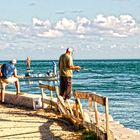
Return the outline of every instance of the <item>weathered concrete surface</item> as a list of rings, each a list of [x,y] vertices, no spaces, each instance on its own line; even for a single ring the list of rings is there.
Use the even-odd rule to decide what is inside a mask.
[[[112,116],[110,114],[109,117],[109,123],[110,133],[111,135],[110,140],[140,140],[140,131],[131,129],[129,128],[124,127],[124,126],[117,121],[113,120]],[[98,128],[104,132],[105,132],[106,129],[105,124],[105,114],[101,113],[99,113],[99,123]],[[89,116],[88,122],[91,123],[95,124],[95,112],[92,110],[84,110],[85,114],[88,114]]]
[[[17,94],[16,96],[16,92],[6,91],[5,92],[5,103],[11,104],[19,106],[22,106],[34,109],[39,108],[43,107],[42,106],[41,101],[41,95],[32,94],[24,93],[23,94],[23,95],[18,96]]]
[[[81,134],[81,132],[79,132],[73,129],[73,126],[67,122],[65,122],[59,118],[60,117],[50,111],[48,112],[49,111],[46,112],[38,110],[39,111],[34,111],[30,109],[27,109],[19,107],[18,108],[14,105],[10,105],[4,104],[3,106],[0,102],[0,140],[80,140]]]
[[[109,116],[110,129],[111,135],[112,136],[110,140],[140,140],[140,133],[139,131],[127,128],[126,128],[121,124],[118,122],[114,120],[113,120],[112,116]],[[41,108],[40,100],[41,102],[41,97],[40,95],[30,94],[25,94],[21,96],[17,96],[15,92],[12,92],[6,91],[5,98],[5,103],[10,103],[17,106],[22,106],[32,108],[38,107],[40,106]],[[94,125],[95,125],[95,115],[93,110],[84,110],[84,111],[86,115],[85,121],[86,121]],[[100,113],[99,114],[99,124],[98,128],[103,132],[105,132],[105,118],[104,114]],[[32,119],[34,120],[34,116]],[[5,119],[5,116],[4,117]]]

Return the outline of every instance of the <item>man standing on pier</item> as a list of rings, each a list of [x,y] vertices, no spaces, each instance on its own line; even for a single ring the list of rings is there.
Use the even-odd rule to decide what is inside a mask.
[[[27,57],[26,60],[26,69],[29,70],[30,70],[30,57]]]
[[[73,61],[72,56],[73,49],[71,48],[67,48],[66,51],[66,53],[61,55],[59,59],[59,64],[60,80],[60,94],[63,98],[64,100],[69,99],[70,99],[72,92],[72,75],[73,75],[72,71],[74,70],[78,71],[80,70],[80,66],[77,66],[73,65]]]

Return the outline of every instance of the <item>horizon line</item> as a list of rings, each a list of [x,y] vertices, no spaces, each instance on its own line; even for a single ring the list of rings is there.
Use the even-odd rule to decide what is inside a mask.
[[[92,60],[97,61],[100,60],[98,61],[109,60],[140,60],[140,58],[108,58],[96,59],[92,59],[88,58],[90,59],[73,59],[74,61],[77,60],[75,61],[82,60]],[[60,59],[31,59],[31,61],[57,61]],[[11,61],[11,59],[3,60],[5,59],[1,60],[0,61]],[[16,59],[18,61],[23,61],[27,59],[18,59],[20,60]]]

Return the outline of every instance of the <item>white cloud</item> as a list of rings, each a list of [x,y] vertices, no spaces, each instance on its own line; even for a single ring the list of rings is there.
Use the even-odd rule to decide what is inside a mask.
[[[37,18],[33,18],[32,21],[33,22],[33,26],[40,26],[49,27],[47,28],[51,27],[51,24],[49,20],[46,20],[44,21]]]
[[[48,37],[52,38],[57,37],[62,37],[63,35],[63,33],[57,30],[49,30],[49,31],[41,33],[38,34],[39,37]]]
[[[83,18],[77,17],[77,23],[80,24],[85,25],[86,26],[91,24],[91,21],[88,19],[84,17]]]
[[[13,32],[18,31],[18,27],[16,23],[8,21],[1,21],[0,24],[0,30],[6,32]]]
[[[128,15],[120,15],[119,17],[111,16],[106,17],[102,15],[98,15],[94,20],[94,23],[99,30],[106,31],[104,32],[107,36],[107,32],[109,36],[110,35],[118,37],[125,37],[130,36],[135,34],[140,33],[140,30],[138,22],[137,24],[136,22],[132,16]],[[110,34],[111,33],[113,34]]]
[[[116,48],[117,46],[118,45],[114,44],[109,47],[113,48]]]
[[[74,31],[76,28],[76,24],[73,20],[69,20],[65,18],[63,18],[63,19],[57,22],[55,28],[55,29],[62,30]]]
[[[98,15],[93,19],[92,20],[88,19],[85,17],[77,17],[77,19],[75,21],[70,19],[64,18],[53,24],[49,23],[51,22],[47,20],[44,20],[44,21],[37,18],[33,18],[33,26],[38,27],[33,29],[37,30],[36,31],[37,35],[38,35],[41,37],[57,37],[64,36],[68,34],[78,35],[82,38],[83,35],[94,35],[104,36],[125,37],[132,36],[140,33],[140,26],[135,20],[132,16],[128,15],[120,15],[119,17],[111,16],[106,16],[99,14],[101,15]],[[47,32],[46,30],[47,28]]]
[[[86,37],[85,36],[81,34],[82,35],[77,35],[79,36],[77,37],[82,39]]]
[[[27,49],[27,51],[30,47],[31,49],[35,49],[39,47],[46,46],[50,49],[53,47],[67,45],[65,44],[72,45],[70,44],[77,46],[81,49],[82,44],[84,46],[88,45],[90,50],[91,49],[95,48],[95,46],[102,49],[102,46],[106,46],[109,47],[113,44],[117,42],[118,41],[115,40],[120,39],[123,44],[123,45],[130,46],[123,38],[127,39],[128,38],[129,40],[129,37],[134,37],[140,35],[140,25],[132,16],[128,15],[121,15],[118,17],[114,16],[110,16],[98,15],[95,18],[91,19],[89,19],[85,17],[78,17],[74,20],[65,18],[60,19],[58,22],[52,23],[51,24],[49,20],[42,20],[38,18],[33,18],[32,23],[32,25],[17,24],[13,22],[9,21],[0,21],[0,48],[1,50],[6,49],[12,47],[16,49],[20,48]],[[133,42],[128,40],[127,41],[135,44],[135,46],[138,46],[137,41]],[[117,44],[116,48],[119,46],[123,46]],[[111,47],[115,48],[114,46]],[[106,41],[109,40],[108,42]],[[8,44],[10,45],[5,45]]]
[[[81,34],[86,33],[91,31],[91,21],[84,17],[83,18],[77,17],[77,33],[83,33]]]
[[[135,26],[136,23],[132,16],[128,15],[120,15],[120,21],[123,25],[128,26]]]
[[[101,37],[107,36],[118,37],[127,37],[132,36],[138,34],[140,34],[140,24],[136,22],[136,21],[132,16],[128,15],[120,15],[119,17],[111,16],[98,15],[93,19],[88,19],[85,17],[78,17],[75,21],[70,19],[64,18],[55,23],[50,23],[50,21],[48,20],[41,20],[37,18],[33,18],[32,23],[33,26],[25,25],[21,25],[8,21],[0,21],[0,33],[5,34],[5,37],[8,37],[10,32],[11,33],[20,38],[25,37],[29,38],[33,36],[46,37],[60,37],[65,36],[68,34],[77,35],[81,38],[85,37],[89,35],[91,36],[95,36],[97,35]],[[2,35],[1,38],[2,40]]]
[[[127,35],[125,34],[117,33],[113,33],[111,34],[115,37],[127,37]]]

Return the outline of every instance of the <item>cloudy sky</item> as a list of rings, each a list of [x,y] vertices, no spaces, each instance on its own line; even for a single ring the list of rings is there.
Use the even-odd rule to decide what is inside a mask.
[[[67,47],[72,47],[74,50],[74,59],[131,59],[131,58],[135,59],[140,58],[140,0],[0,0],[0,60],[6,60],[14,58],[22,60],[26,59],[27,56],[29,56],[33,59],[58,59],[61,54],[64,53]]]

